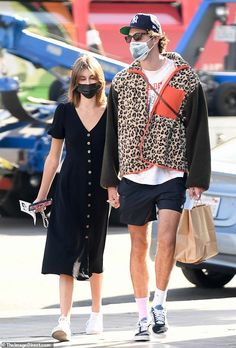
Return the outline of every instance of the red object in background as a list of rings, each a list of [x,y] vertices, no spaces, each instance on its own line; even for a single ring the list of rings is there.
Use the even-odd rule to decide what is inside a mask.
[[[197,9],[202,0],[139,0],[71,0],[72,11],[68,11],[69,8],[68,3],[61,0],[60,3],[68,13],[67,17],[68,21],[63,24],[69,32],[71,36],[73,44],[84,49],[88,49],[86,39],[86,33],[89,25],[95,28],[100,35],[102,43],[102,51],[106,56],[117,59],[124,62],[130,63],[132,60],[129,50],[129,46],[124,40],[124,36],[120,34],[119,29],[123,26],[128,25],[133,16],[138,12],[142,12],[155,14],[159,20],[163,29],[170,41],[167,48],[168,51],[174,51],[184,32],[185,32]],[[206,42],[203,52],[201,53],[195,66],[196,69],[208,71],[220,71],[224,70],[224,58],[227,54],[228,48],[228,44],[224,42],[214,42],[214,29],[221,24],[217,22]],[[228,4],[229,12],[228,24],[235,23],[236,13],[236,3]],[[46,8],[55,15],[59,19],[57,11],[61,12],[57,3],[53,7],[51,2],[43,2]],[[72,12],[73,18],[71,17]]]
[[[119,29],[123,26],[127,25],[135,14],[138,12],[150,13],[156,15],[162,26],[163,31],[165,32],[170,40],[168,47],[168,50],[174,50],[181,36],[185,30],[197,8],[201,0],[192,0],[172,1],[164,0],[160,1],[152,0],[146,1],[136,0],[110,1],[104,0],[102,1],[90,0],[88,19],[89,23],[93,23],[100,34],[104,50],[107,54],[107,55],[122,61],[131,62],[131,58],[128,45],[124,42],[124,36],[120,34]]]
[[[88,22],[88,17],[90,0],[72,0],[72,8],[73,18],[76,28],[78,44],[82,44],[84,47],[86,44],[86,33],[89,21]]]
[[[0,176],[0,190],[3,191],[7,191],[11,189],[12,189],[13,185],[13,180],[11,178]]]
[[[129,46],[124,40],[124,36],[120,34],[119,29],[123,26],[127,25],[135,14],[139,12],[150,13],[156,15],[160,22],[163,29],[170,41],[167,48],[168,51],[174,51],[178,43],[202,0],[158,0],[118,0],[72,0],[75,23],[79,23],[77,26],[78,46],[84,48],[86,43],[85,34],[88,24],[94,25],[100,35],[105,55],[125,62],[130,63],[132,60],[129,50]],[[227,54],[228,46],[225,42],[214,42],[214,29],[213,29],[195,66],[196,69],[217,71],[224,70],[224,58]],[[234,23],[236,12],[236,4],[228,4],[229,12],[230,13],[228,23]]]

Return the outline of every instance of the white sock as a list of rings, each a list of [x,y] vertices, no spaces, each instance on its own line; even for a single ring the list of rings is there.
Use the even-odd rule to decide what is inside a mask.
[[[136,303],[138,308],[139,317],[139,321],[140,320],[144,318],[148,318],[148,308],[149,298],[147,297],[143,298],[135,298]]]
[[[153,300],[153,307],[157,307],[155,306],[161,305],[164,309],[166,305],[166,303],[167,291],[169,290],[164,290],[164,291],[157,288],[156,288]]]
[[[91,312],[90,317],[92,318],[96,318],[102,315],[102,312]]]

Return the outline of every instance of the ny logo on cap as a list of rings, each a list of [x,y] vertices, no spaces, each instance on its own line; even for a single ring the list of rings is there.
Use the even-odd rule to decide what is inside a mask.
[[[138,19],[138,18],[137,14],[136,16],[134,16],[131,22],[132,23],[137,23]]]

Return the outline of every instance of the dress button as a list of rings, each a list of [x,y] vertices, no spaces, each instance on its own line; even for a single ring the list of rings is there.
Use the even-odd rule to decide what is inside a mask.
[[[88,235],[87,236],[86,234],[85,239],[88,239]]]
[[[92,160],[88,159],[88,163],[91,163],[91,161]]]
[[[91,197],[91,193],[88,193],[88,197]]]
[[[88,185],[91,186],[93,184],[90,182],[88,182]]]
[[[88,142],[87,141],[87,145],[90,145],[92,143]]]
[[[88,213],[87,218],[90,218],[90,215]]]
[[[87,230],[90,226],[91,225],[86,225]]]
[[[91,172],[89,169],[88,174],[92,174],[92,170]]]
[[[90,133],[87,133],[87,137],[90,137]]]
[[[86,206],[91,207],[91,204],[90,203]]]
[[[91,153],[91,150],[87,150],[88,153]]]

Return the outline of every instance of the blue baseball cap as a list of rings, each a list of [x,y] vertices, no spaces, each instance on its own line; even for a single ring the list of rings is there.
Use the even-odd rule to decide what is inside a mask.
[[[160,23],[157,18],[157,17],[151,14],[139,13],[137,13],[132,19],[129,26],[122,27],[120,30],[120,33],[124,35],[128,35],[131,28],[137,28],[147,30],[151,30],[157,33],[162,33],[162,31]]]

